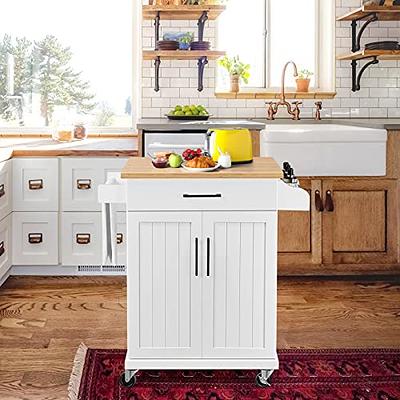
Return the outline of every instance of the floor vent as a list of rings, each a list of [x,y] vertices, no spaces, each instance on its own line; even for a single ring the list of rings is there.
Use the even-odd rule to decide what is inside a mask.
[[[124,274],[126,271],[126,266],[122,265],[78,265],[77,268],[77,272],[81,274]]]

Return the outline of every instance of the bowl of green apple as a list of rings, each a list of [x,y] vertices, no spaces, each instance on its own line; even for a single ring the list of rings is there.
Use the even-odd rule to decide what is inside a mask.
[[[188,120],[195,121],[208,120],[210,116],[209,112],[207,110],[204,106],[200,105],[188,105],[184,106],[178,105],[173,109],[166,115],[168,119],[173,120]]]

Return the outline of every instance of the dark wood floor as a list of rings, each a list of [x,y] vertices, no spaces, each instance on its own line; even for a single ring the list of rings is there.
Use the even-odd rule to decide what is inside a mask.
[[[79,344],[83,342],[90,347],[107,348],[125,348],[126,329],[125,316],[126,305],[125,278],[83,278],[53,277],[49,278],[19,277],[9,279],[0,290],[0,400],[24,399],[32,400],[66,399],[66,389],[71,371],[72,360]],[[400,347],[400,279],[336,280],[292,279],[279,280],[279,348]]]

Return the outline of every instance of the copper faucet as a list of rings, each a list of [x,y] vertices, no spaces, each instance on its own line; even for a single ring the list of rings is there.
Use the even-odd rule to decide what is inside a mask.
[[[286,71],[289,64],[292,64],[294,69],[294,77],[298,77],[298,72],[296,64],[292,61],[288,61],[285,65],[282,72],[282,78],[280,99],[279,102],[271,102],[266,104],[270,104],[269,105],[267,113],[267,118],[270,120],[274,120],[280,106],[286,107],[288,113],[292,118],[294,120],[300,120],[300,110],[299,106],[303,102],[296,101],[292,103],[294,107],[286,100],[285,91],[285,85]]]
[[[315,116],[315,120],[320,121],[321,119],[322,102],[321,101],[317,101],[316,103],[315,101],[316,111]]]

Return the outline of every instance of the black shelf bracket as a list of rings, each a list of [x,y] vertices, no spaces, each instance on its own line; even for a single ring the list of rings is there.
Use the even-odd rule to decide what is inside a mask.
[[[204,34],[205,24],[208,19],[208,12],[204,10],[198,21],[198,39],[199,41],[203,41],[204,37]]]
[[[373,22],[377,21],[378,19],[377,14],[375,13],[371,13],[361,19],[368,18],[361,27],[358,33],[357,34],[358,22],[362,20],[360,19],[362,18],[351,21],[352,34],[352,52],[356,52],[360,50],[361,48],[361,40],[362,36],[365,31],[366,28]]]
[[[160,39],[160,12],[158,11],[155,18],[154,22],[155,30],[155,49],[157,49],[157,43]]]
[[[351,64],[352,68],[352,91],[355,92],[360,90],[361,88],[360,82],[363,75],[367,68],[371,66],[372,65],[380,63],[377,57],[373,57],[373,59],[368,62],[360,69],[358,73],[357,72],[357,65],[359,60],[352,60]]]
[[[204,71],[205,67],[208,63],[208,59],[206,56],[202,56],[204,57],[199,58],[198,63],[198,91],[201,92],[203,91],[204,87],[203,82],[204,84]]]
[[[154,90],[155,92],[159,92],[160,90],[159,80],[160,76],[160,71],[161,59],[158,55],[155,59],[154,63],[155,69],[155,85]]]

